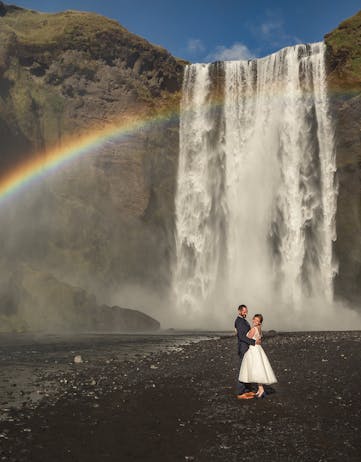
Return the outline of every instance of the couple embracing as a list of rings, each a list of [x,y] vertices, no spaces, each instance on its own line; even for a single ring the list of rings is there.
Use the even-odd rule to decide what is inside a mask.
[[[237,386],[237,399],[265,398],[265,391],[263,385],[268,385],[278,382],[267,357],[261,345],[263,316],[259,314],[254,315],[252,322],[252,328],[246,319],[248,313],[248,309],[246,305],[240,305],[238,308],[238,316],[235,321],[235,333],[238,339],[238,352],[241,360],[241,364]],[[257,392],[251,390],[251,384],[257,384]]]

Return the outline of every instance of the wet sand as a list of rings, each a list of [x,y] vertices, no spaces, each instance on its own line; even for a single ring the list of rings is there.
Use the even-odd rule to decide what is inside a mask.
[[[235,337],[224,337],[184,346],[175,351],[159,352],[147,355],[140,353],[130,359],[115,360],[112,354],[114,345],[107,348],[93,361],[92,346],[88,347],[87,361],[80,364],[68,364],[65,369],[56,365],[51,377],[44,375],[40,366],[35,377],[39,387],[45,380],[54,385],[38,403],[25,399],[21,409],[9,409],[0,423],[0,460],[9,461],[53,462],[58,461],[118,461],[250,461],[262,459],[268,461],[361,461],[361,444],[360,440],[361,414],[360,332],[315,332],[310,333],[284,333],[266,337],[263,345],[279,380],[264,400],[239,401],[235,397],[235,383],[239,368]],[[14,368],[19,367],[20,358],[13,358]]]

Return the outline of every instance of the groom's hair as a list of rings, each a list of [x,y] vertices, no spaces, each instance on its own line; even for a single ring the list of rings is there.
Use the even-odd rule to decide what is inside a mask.
[[[238,310],[242,310],[243,308],[247,308],[247,306],[243,304],[241,304],[240,306],[239,304]]]

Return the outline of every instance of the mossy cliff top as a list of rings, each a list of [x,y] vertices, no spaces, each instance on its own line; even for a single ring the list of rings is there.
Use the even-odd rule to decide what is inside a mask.
[[[185,62],[175,58],[164,48],[152,44],[140,37],[131,33],[115,21],[93,13],[70,11],[52,14],[38,12],[4,4],[0,1],[0,37],[3,47],[0,57],[0,72],[7,68],[10,56],[18,56],[22,65],[32,66],[32,73],[38,76],[44,75],[51,64],[58,59],[65,52],[74,51],[82,54],[83,61],[98,61],[111,66],[120,66],[131,69],[136,75],[145,75],[144,86],[150,88],[150,96],[158,96],[156,90],[173,93],[179,89],[181,85],[183,67]],[[86,75],[90,77],[97,70],[93,67]],[[154,76],[158,81],[150,82]]]
[[[348,89],[354,92],[361,92],[361,11],[350,18],[344,21],[333,31],[325,35],[325,42],[327,46],[327,59],[329,74],[329,82],[332,89],[336,91],[344,89]]]
[[[130,32],[115,21],[94,13],[74,11],[73,10],[57,13],[43,13],[14,6],[8,6],[0,1],[0,15],[1,19],[0,26],[2,32],[13,32],[16,36],[18,45],[30,50],[45,48],[49,50],[81,49],[95,59],[100,58],[111,61],[117,57],[117,52],[125,45],[136,52],[141,50],[145,52],[157,51],[165,59],[169,59],[171,55],[164,48],[151,44],[144,39]],[[177,60],[181,64],[185,63],[181,60]]]
[[[67,136],[88,130],[93,126],[99,127],[130,114],[150,114],[161,109],[176,108],[179,103],[185,61],[173,57],[167,50],[131,33],[115,21],[93,13],[70,11],[53,14],[41,13],[5,4],[0,1],[0,134],[6,146],[0,157],[0,171],[8,169],[7,164],[17,162],[24,152],[40,151],[49,148]]]

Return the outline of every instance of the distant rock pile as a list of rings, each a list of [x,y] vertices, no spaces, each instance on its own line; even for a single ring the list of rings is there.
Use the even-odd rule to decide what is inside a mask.
[[[160,323],[151,317],[139,311],[116,306],[98,305],[95,295],[89,295],[85,290],[59,281],[52,275],[32,268],[23,264],[17,267],[16,271],[10,273],[9,279],[4,281],[7,287],[2,287],[2,295],[0,299],[0,306],[8,309],[0,315],[0,332],[8,331],[23,332],[31,331],[42,332],[92,332],[96,331],[109,332],[134,331],[151,331],[160,329]]]

